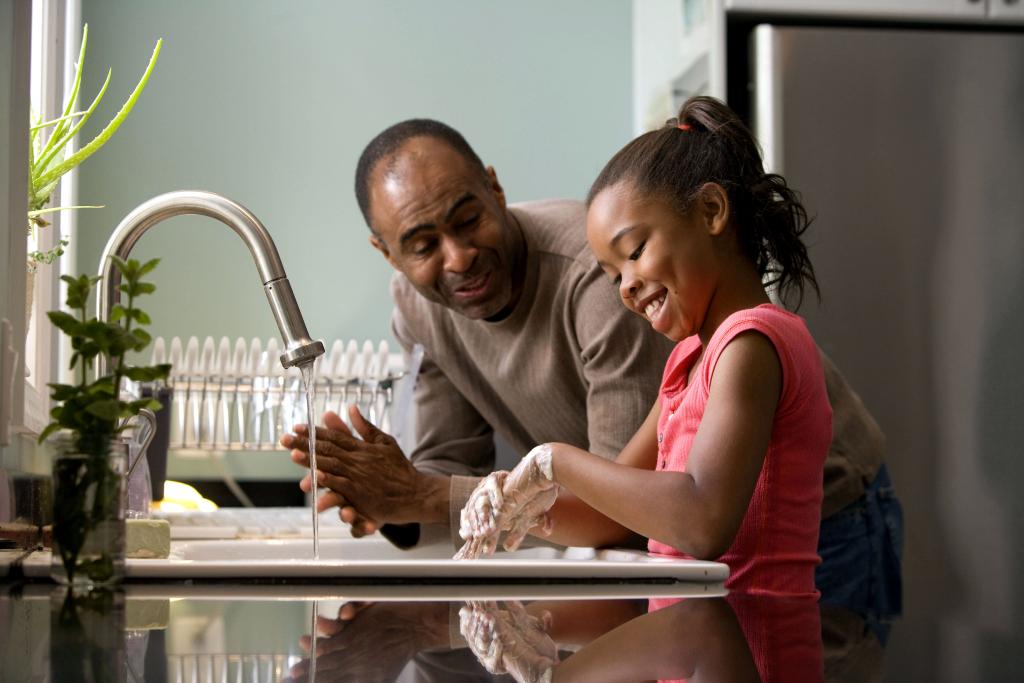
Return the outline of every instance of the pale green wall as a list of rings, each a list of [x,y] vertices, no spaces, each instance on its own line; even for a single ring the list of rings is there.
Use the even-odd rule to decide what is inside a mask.
[[[208,0],[143,1],[83,0],[83,18],[91,28],[84,94],[95,94],[107,65],[113,68],[112,84],[96,123],[108,120],[137,81],[157,37],[164,37],[163,53],[139,105],[111,143],[81,168],[80,203],[106,203],[105,209],[80,212],[79,267],[94,273],[100,251],[114,225],[138,203],[167,190],[192,188],[223,192],[250,208],[274,235],[312,336],[325,339],[387,337],[389,266],[370,247],[352,191],[354,165],[363,146],[382,128],[404,118],[424,116],[444,120],[462,131],[484,160],[496,168],[511,201],[557,196],[581,197],[605,160],[631,136],[631,8],[629,0],[408,1],[248,1]],[[159,290],[150,304],[156,334],[272,336],[276,330],[250,258],[237,237],[209,219],[181,217],[160,226],[141,240],[137,255],[165,259],[155,275]]]

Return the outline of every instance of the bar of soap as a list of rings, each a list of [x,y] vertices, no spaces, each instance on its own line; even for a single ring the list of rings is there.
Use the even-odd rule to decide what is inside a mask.
[[[170,545],[170,525],[167,520],[153,519],[126,519],[126,557],[136,559],[160,559],[169,557]]]
[[[166,629],[169,624],[169,599],[130,599],[125,600],[125,630],[143,630]]]

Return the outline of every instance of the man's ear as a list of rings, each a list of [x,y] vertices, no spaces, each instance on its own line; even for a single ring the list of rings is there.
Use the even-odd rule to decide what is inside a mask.
[[[728,225],[731,217],[731,206],[726,190],[718,183],[708,182],[699,188],[696,208],[710,235],[719,235],[723,233]]]
[[[379,252],[380,252],[393,268],[399,269],[397,264],[392,255],[387,245],[375,232],[370,235],[369,240],[372,246]]]
[[[485,171],[488,181],[488,186],[497,198],[502,209],[506,209],[506,199],[504,191],[497,177],[495,170],[493,166],[487,166]]]

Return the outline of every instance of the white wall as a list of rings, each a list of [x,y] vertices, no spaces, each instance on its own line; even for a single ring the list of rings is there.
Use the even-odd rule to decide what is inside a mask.
[[[141,73],[156,39],[163,36],[164,48],[154,74],[134,113],[108,145],[82,166],[79,202],[106,204],[106,209],[79,212],[78,269],[95,272],[98,256],[113,226],[138,203],[167,190],[193,188],[218,191],[246,205],[264,222],[275,239],[313,337],[386,339],[391,306],[387,290],[390,268],[371,248],[352,190],[355,163],[364,145],[385,126],[409,117],[439,118],[460,129],[486,162],[495,166],[511,201],[557,196],[582,197],[603,164],[631,135],[631,6],[629,0],[527,0],[515,3],[444,0],[429,2],[233,1],[133,2],[86,0],[82,17],[91,27],[84,94],[95,93],[108,66],[113,68],[112,84],[92,131],[112,116]],[[252,262],[236,236],[211,220],[181,216],[145,235],[137,250],[140,257],[163,257],[155,278],[159,292],[144,306],[153,314],[155,334],[271,337],[277,333]]]

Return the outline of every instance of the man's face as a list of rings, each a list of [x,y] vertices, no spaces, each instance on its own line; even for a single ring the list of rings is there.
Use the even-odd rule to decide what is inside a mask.
[[[517,226],[510,223],[503,191],[492,168],[481,170],[444,142],[428,137],[417,137],[409,140],[391,156],[381,160],[370,174],[370,218],[374,233],[370,241],[397,270],[401,271],[423,296],[472,319],[492,318],[505,314],[515,305],[523,277],[522,238]]]

